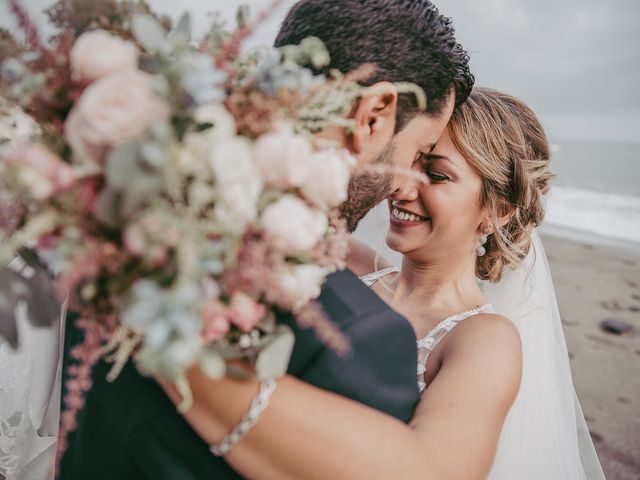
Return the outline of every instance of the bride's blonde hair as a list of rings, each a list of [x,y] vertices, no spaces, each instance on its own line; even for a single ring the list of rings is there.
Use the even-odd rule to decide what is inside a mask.
[[[549,146],[542,126],[532,111],[525,103],[514,97],[489,88],[475,87],[466,101],[454,113],[448,127],[454,145],[482,178],[483,183],[479,203],[490,212],[495,230],[485,245],[486,254],[477,260],[476,276],[494,282],[499,280],[505,267],[517,265],[530,250],[532,230],[542,222],[544,215],[543,195],[549,191],[549,182],[553,175],[549,169]],[[498,218],[508,215],[509,221],[500,228]]]

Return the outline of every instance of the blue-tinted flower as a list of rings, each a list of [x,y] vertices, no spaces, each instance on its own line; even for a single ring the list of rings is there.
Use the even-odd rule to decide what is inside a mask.
[[[181,78],[181,82],[184,89],[192,98],[196,104],[200,105],[212,102],[221,102],[224,98],[225,93],[222,86],[228,76],[223,71],[216,68],[210,56],[200,53],[188,52],[180,57],[178,66]]]

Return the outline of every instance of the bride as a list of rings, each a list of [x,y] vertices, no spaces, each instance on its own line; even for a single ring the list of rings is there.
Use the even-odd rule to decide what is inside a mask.
[[[374,252],[354,240],[349,265],[378,294],[412,323],[418,339],[417,381],[423,393],[409,426],[352,400],[318,389],[289,376],[280,379],[270,404],[253,429],[224,457],[238,473],[251,478],[308,478],[559,479],[604,479],[574,392],[565,343],[546,258],[534,228],[542,222],[544,211],[543,197],[549,187],[549,148],[542,128],[532,111],[519,99],[487,88],[476,88],[454,115],[434,151],[416,157],[413,167],[426,175],[428,181],[408,180],[389,199],[390,226],[386,244],[403,255],[401,269],[378,260]],[[242,416],[256,391],[255,384],[231,380],[213,381],[194,370],[190,379],[195,395],[195,405],[184,417],[210,445],[219,442]],[[180,400],[170,385],[162,385],[174,401]]]

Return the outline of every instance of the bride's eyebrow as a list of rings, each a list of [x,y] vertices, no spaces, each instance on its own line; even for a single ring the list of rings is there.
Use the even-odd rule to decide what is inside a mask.
[[[454,165],[456,164],[448,157],[443,155],[429,153],[424,156],[426,160],[432,160],[430,161],[437,160],[444,160],[449,162]]]

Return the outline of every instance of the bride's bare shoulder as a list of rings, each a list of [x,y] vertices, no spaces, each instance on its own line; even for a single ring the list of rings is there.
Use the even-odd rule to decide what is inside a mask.
[[[347,265],[356,275],[360,276],[368,274],[378,270],[392,266],[393,265],[380,255],[376,262],[376,251],[361,241],[353,237],[349,238],[349,253],[347,257]]]
[[[513,321],[499,314],[493,313],[480,313],[467,318],[455,329],[452,332],[450,340],[451,347],[456,349],[461,348],[467,349],[474,345],[480,345],[482,350],[499,347],[508,353],[520,355],[521,349],[521,344],[519,332]]]
[[[522,346],[520,336],[517,328],[511,320],[499,314],[483,313],[472,316],[466,319],[451,332],[450,337],[442,352],[443,360],[463,363],[468,365],[472,364],[486,372],[492,372],[494,377],[501,378],[504,386],[511,385],[515,388],[514,395],[520,382],[522,366]]]

